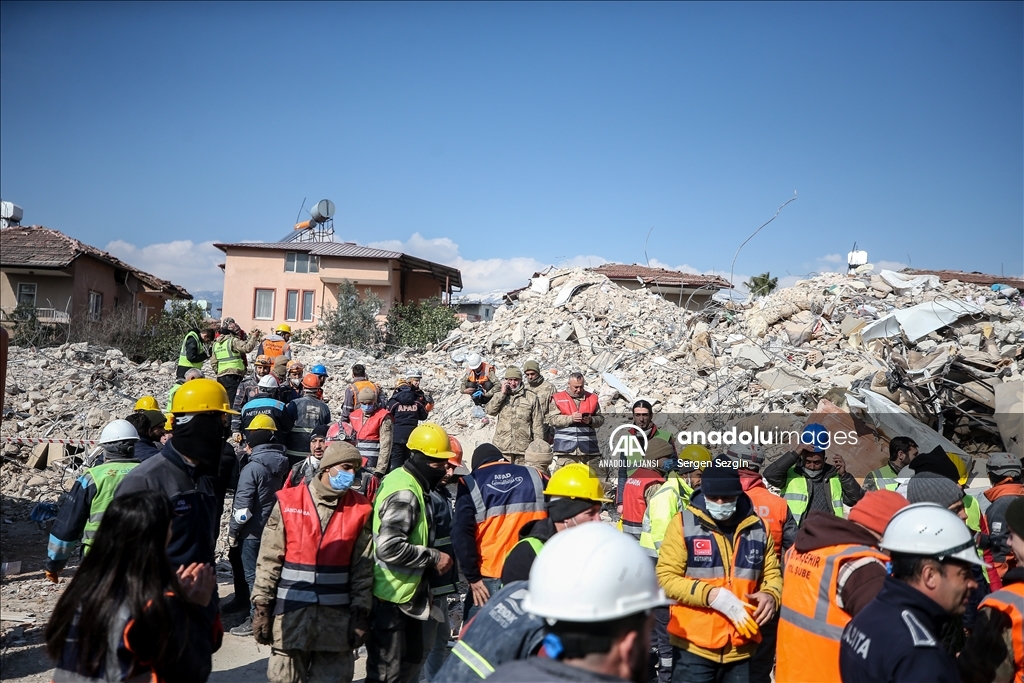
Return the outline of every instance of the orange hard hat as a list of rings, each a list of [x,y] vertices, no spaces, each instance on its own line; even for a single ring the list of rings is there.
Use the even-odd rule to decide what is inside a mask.
[[[321,384],[320,379],[316,374],[308,373],[304,375],[302,382],[302,387],[309,389],[319,389]]]
[[[449,448],[455,455],[446,461],[457,468],[463,465],[463,450],[459,441],[453,436],[449,435]]]

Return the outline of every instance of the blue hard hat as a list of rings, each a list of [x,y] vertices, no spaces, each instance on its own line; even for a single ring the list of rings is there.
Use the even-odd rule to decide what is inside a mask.
[[[321,364],[317,364],[310,369],[310,373],[320,376],[324,377],[328,377],[329,375],[325,366]]]
[[[800,437],[801,443],[811,446],[811,451],[815,453],[825,452],[830,444],[830,435],[827,429],[822,425],[818,423],[811,423],[805,427]]]

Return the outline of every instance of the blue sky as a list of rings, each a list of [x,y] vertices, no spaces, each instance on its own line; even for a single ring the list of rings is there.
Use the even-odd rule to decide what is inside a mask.
[[[25,222],[57,228],[195,290],[221,287],[216,241],[275,240],[289,231],[303,199],[335,201],[339,239],[400,249],[462,267],[469,292],[514,287],[543,265],[633,261],[727,273],[737,246],[797,190],[799,198],[741,251],[735,270],[742,277],[768,270],[789,280],[812,271],[845,268],[845,254],[856,241],[877,264],[1024,274],[1024,13],[1022,3],[574,4],[166,4],[3,3],[0,10],[0,195],[25,207]]]

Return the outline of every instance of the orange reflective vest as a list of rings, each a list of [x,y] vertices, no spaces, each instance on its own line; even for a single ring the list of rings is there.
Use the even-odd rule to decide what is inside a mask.
[[[261,344],[262,350],[262,354],[272,359],[281,356],[284,352],[285,348],[288,343],[283,339],[276,340],[264,339]]]
[[[781,557],[783,550],[783,529],[789,508],[787,503],[784,499],[768,490],[763,484],[756,484],[744,491],[752,501],[754,511],[762,520],[773,539],[775,551]]]
[[[470,493],[476,512],[476,542],[480,565],[480,575],[490,578],[500,578],[505,558],[519,540],[519,531],[527,522],[548,517],[545,506],[543,481],[535,468],[498,461],[481,466],[462,478]]]
[[[489,380],[492,369],[485,361],[477,370],[470,370],[467,376],[466,382],[473,384],[481,384]]]
[[[356,441],[356,446],[362,456],[366,458],[372,458],[371,462],[375,464],[380,451],[380,427],[383,421],[391,415],[388,410],[382,408],[373,412],[367,419],[361,409],[356,409],[349,414],[349,421],[354,429],[354,437]]]
[[[1015,669],[1015,683],[1024,683],[1024,583],[1017,582],[1006,586],[999,590],[990,594],[980,603],[979,607],[987,607],[1002,612],[1010,617]]]
[[[659,471],[648,468],[638,468],[627,477],[623,490],[622,497],[623,508],[621,518],[623,531],[632,535],[639,539],[642,532],[644,514],[647,508],[645,493],[650,486],[664,484],[665,478]]]
[[[597,430],[592,426],[581,424],[574,424],[569,426],[555,428],[552,448],[555,453],[574,453],[578,448],[581,453],[589,455],[596,455],[601,453],[597,439]],[[590,392],[585,392],[577,408],[576,400],[565,391],[553,394],[552,399],[561,414],[569,416],[578,411],[584,415],[596,415],[599,411],[598,397]]]
[[[877,549],[862,545],[842,544],[799,554],[792,547],[786,557],[777,646],[776,683],[800,683],[811,680],[832,683],[840,683],[839,657],[842,632],[852,617],[839,606],[841,565],[863,558],[872,558],[884,564],[889,558]]]
[[[370,380],[362,379],[353,382],[351,385],[353,393],[353,404],[359,404],[358,397],[359,392],[364,389],[372,389],[377,397],[375,402],[380,402],[380,393],[376,384]]]
[[[275,615],[314,605],[342,607],[350,604],[350,583],[349,572],[355,544],[372,512],[372,507],[367,499],[357,491],[349,490],[340,501],[323,532],[317,509],[307,485],[281,489],[277,494],[285,536],[285,554],[277,590],[274,611]]]
[[[746,594],[758,592],[764,569],[764,561],[768,535],[761,520],[751,513],[738,524],[730,549],[728,541],[719,531],[710,529],[695,512],[693,506],[688,506],[675,518],[683,527],[683,538],[686,545],[687,558],[684,576],[700,580],[712,586],[729,590],[741,600],[746,601]],[[669,633],[706,649],[720,649],[730,642],[735,648],[750,642],[761,642],[760,631],[752,639],[741,635],[729,619],[709,607],[693,607],[685,605],[670,606]],[[724,559],[731,554],[731,564],[727,565]]]

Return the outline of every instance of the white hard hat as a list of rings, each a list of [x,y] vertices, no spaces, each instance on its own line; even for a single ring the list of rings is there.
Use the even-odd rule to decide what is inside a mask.
[[[633,537],[619,532],[606,523],[594,522],[561,531],[548,540],[534,562],[529,575],[528,593],[521,604],[526,611],[553,621],[589,622],[610,621],[670,604],[658,583],[652,562]],[[565,577],[572,577],[568,584]]]
[[[931,557],[941,560],[954,559],[985,567],[986,563],[978,557],[972,533],[966,525],[955,513],[934,503],[917,503],[905,507],[895,514],[887,526],[878,547],[890,552]]]
[[[736,462],[745,463],[759,467],[763,466],[765,459],[764,449],[760,445],[748,444],[734,444],[729,446],[726,455],[731,461]]]
[[[409,379],[414,378],[422,378],[423,375],[421,370],[417,368],[408,368],[405,372],[405,378]]]
[[[258,388],[279,388],[279,383],[275,376],[271,374],[268,374],[259,379]]]
[[[483,361],[482,356],[478,353],[472,353],[467,356],[465,361],[468,368],[474,370],[480,367]]]
[[[123,441],[139,441],[139,436],[135,427],[130,423],[123,419],[117,419],[107,424],[103,429],[100,435],[99,444],[105,444]]]

